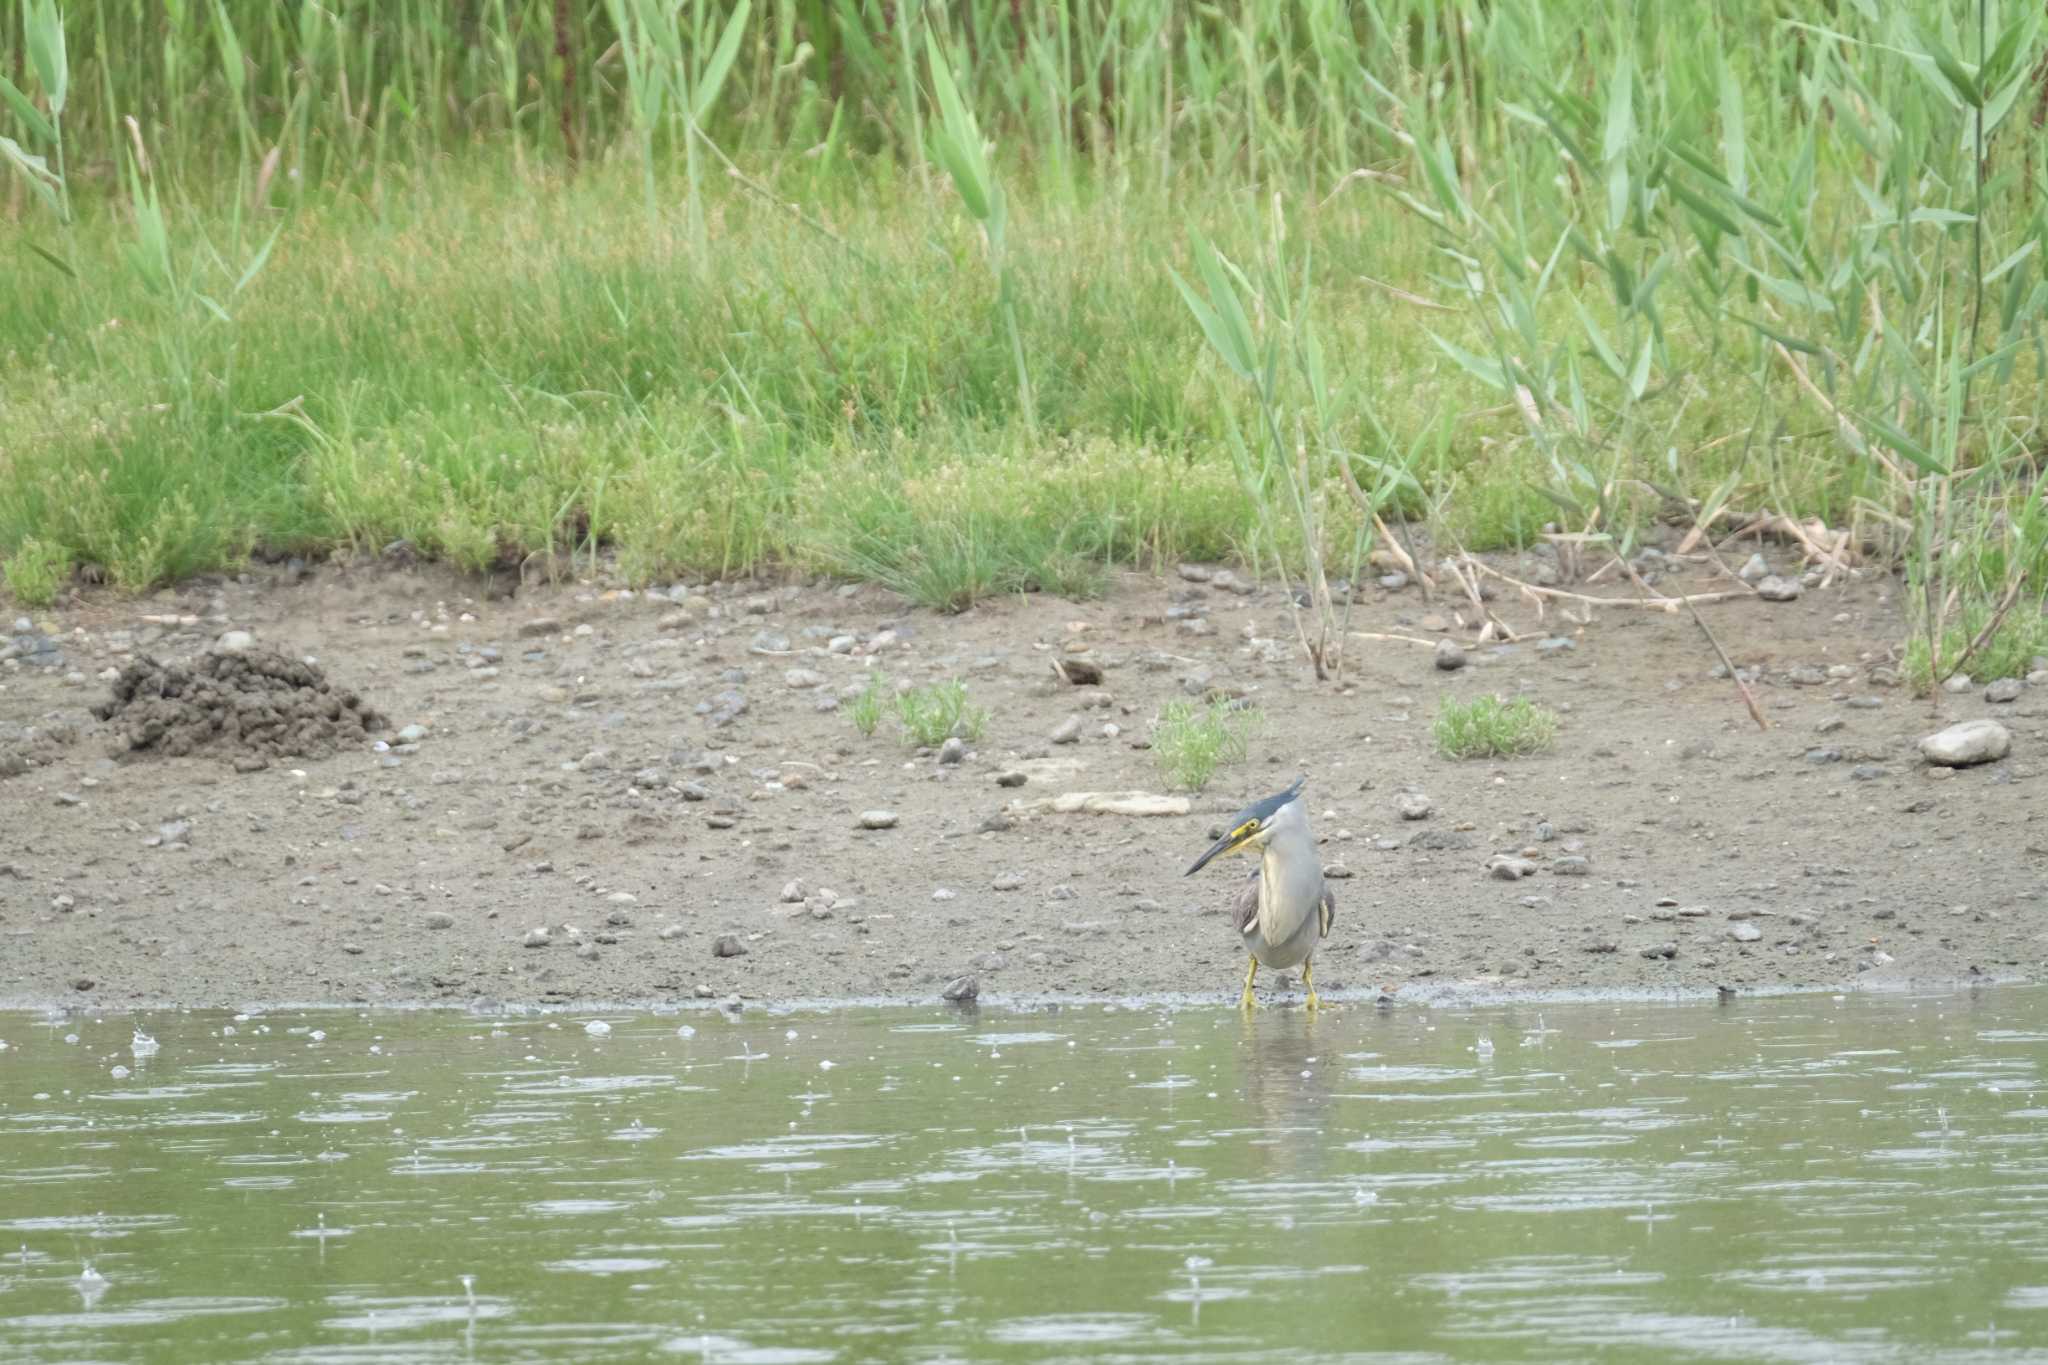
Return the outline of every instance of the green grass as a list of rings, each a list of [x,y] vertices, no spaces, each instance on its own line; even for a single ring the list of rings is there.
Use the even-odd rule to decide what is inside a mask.
[[[27,606],[44,606],[52,602],[72,570],[68,554],[61,548],[31,537],[21,541],[13,553],[0,562],[0,577],[15,600]]]
[[[0,210],[13,250],[0,277],[0,551],[14,596],[61,596],[74,569],[136,591],[268,552],[315,554],[402,538],[459,566],[612,567],[628,581],[784,567],[874,579],[940,611],[1010,592],[1095,595],[1117,567],[1237,556],[1294,575],[1349,577],[1367,527],[1339,472],[1470,549],[1526,545],[1548,523],[1629,543],[1694,506],[1812,516],[1867,532],[1877,565],[1907,567],[1924,639],[1964,632],[2018,578],[2038,602],[2039,554],[1980,563],[2029,518],[2048,402],[2048,145],[2032,131],[2044,37],[2040,5],[1711,0],[1685,7],[1471,0],[1181,7],[1158,0],[684,6],[672,31],[640,0],[550,0],[161,6],[130,0],[67,4],[62,63],[40,32],[55,8],[0,6],[0,46],[21,99],[0,98]],[[1192,230],[1232,264],[1204,272]]]
[[[1992,610],[1975,604],[1944,628],[1941,640],[1942,676],[1936,676],[1929,640],[1921,633],[1906,638],[1900,675],[1916,695],[1927,695],[1953,672],[1961,671],[1980,683],[2008,677],[2024,677],[2034,668],[2033,660],[2048,654],[2048,622],[2038,602],[2011,612],[1995,625],[1980,647],[1965,656],[1965,651],[1992,623]]]
[[[1221,765],[1244,761],[1250,738],[1264,721],[1258,708],[1223,700],[1202,704],[1176,700],[1165,704],[1154,723],[1151,738],[1152,755],[1169,784],[1193,791],[1203,790]]]
[[[980,738],[989,718],[988,709],[970,702],[965,684],[958,679],[948,679],[903,692],[896,699],[897,716],[907,740],[926,747],[937,747],[949,738],[957,737],[970,742]]]
[[[1489,694],[1467,701],[1443,698],[1431,730],[1439,753],[1447,758],[1460,759],[1521,756],[1546,751],[1553,745],[1558,727],[1557,714],[1522,697],[1509,702]]]
[[[887,681],[879,671],[872,671],[866,686],[853,700],[848,709],[849,717],[857,730],[863,737],[871,737],[879,725],[889,693]]]

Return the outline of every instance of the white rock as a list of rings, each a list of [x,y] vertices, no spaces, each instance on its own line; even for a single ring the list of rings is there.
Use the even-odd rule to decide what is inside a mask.
[[[1757,595],[1767,601],[1780,602],[1793,601],[1800,597],[1804,586],[1800,580],[1770,574],[1756,583]]]
[[[2011,735],[2004,725],[1992,720],[1978,719],[1959,722],[1921,740],[1918,749],[1929,763],[1947,767],[1964,767],[1991,761],[2004,757],[2011,749]]]

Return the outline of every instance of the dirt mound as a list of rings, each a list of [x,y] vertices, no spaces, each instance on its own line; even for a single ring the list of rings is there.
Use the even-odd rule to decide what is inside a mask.
[[[93,714],[116,729],[108,748],[115,758],[138,750],[178,756],[218,749],[239,768],[255,769],[280,756],[327,757],[341,747],[365,742],[385,721],[353,693],[334,688],[320,667],[268,650],[206,653],[187,665],[167,665],[147,656],[127,666],[112,685],[110,700],[95,707]]]
[[[54,716],[42,724],[20,727],[0,724],[0,779],[16,776],[55,762],[61,757],[63,749],[76,741],[79,732],[73,723]]]

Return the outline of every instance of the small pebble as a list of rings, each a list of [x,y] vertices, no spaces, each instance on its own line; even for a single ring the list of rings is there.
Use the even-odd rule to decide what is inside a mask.
[[[857,823],[860,828],[870,830],[882,830],[896,827],[899,818],[896,812],[884,809],[871,809],[860,813]]]

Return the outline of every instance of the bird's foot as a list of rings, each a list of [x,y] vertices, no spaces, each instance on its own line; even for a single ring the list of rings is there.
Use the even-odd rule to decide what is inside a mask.
[[[1239,1004],[1241,1010],[1251,1011],[1256,1009],[1256,1001],[1254,992],[1248,984],[1242,991]]]
[[[1306,996],[1305,1007],[1309,1010],[1314,1011],[1320,1009],[1320,1005],[1319,998],[1311,986]]]

